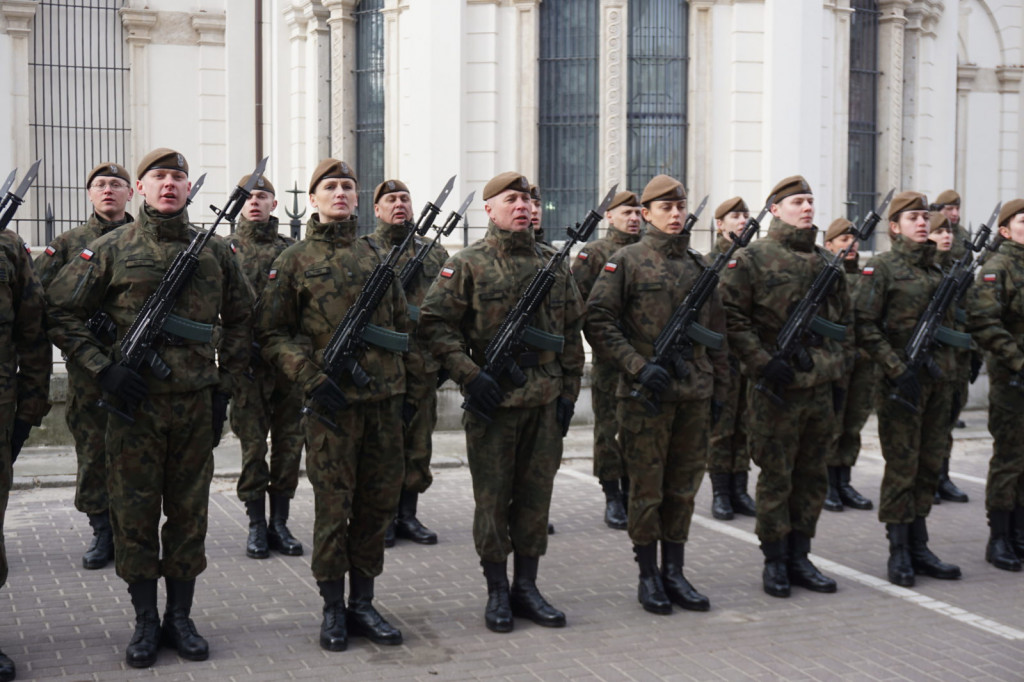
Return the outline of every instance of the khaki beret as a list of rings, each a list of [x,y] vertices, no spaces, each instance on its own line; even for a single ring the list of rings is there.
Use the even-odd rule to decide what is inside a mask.
[[[409,193],[409,189],[402,181],[393,179],[391,180],[387,180],[377,185],[373,194],[373,203],[376,204],[384,194],[402,191]]]
[[[825,235],[825,242],[831,241],[845,234],[852,232],[854,227],[853,223],[845,218],[841,217],[834,220],[829,226]]]
[[[934,212],[930,214],[929,223],[929,232],[932,233],[942,229],[951,230],[951,226],[947,217],[940,212]]]
[[[735,212],[749,212],[749,209],[742,197],[736,196],[725,201],[718,206],[715,211],[714,216],[716,220],[721,220],[730,213]]]
[[[541,196],[539,188],[536,184],[531,184],[528,190],[532,200],[537,201],[541,201]]]
[[[686,199],[686,192],[681,182],[674,178],[664,174],[656,176],[649,181],[644,190],[641,197],[641,204],[646,205],[651,202],[657,200],[673,200],[677,201]]]
[[[928,202],[925,195],[921,193],[912,191],[905,191],[896,195],[892,200],[889,207],[889,220],[893,222],[897,222],[899,213],[910,210],[929,210]]]
[[[485,186],[483,192],[483,199],[486,201],[495,196],[509,189],[521,192],[529,192],[531,185],[525,176],[515,171],[508,171],[500,174],[491,179]]]
[[[150,170],[155,168],[177,170],[183,171],[187,175],[190,167],[182,154],[168,148],[159,148],[152,151],[145,156],[140,163],[137,170],[137,177],[140,179]]]
[[[997,225],[1001,227],[1008,224],[1009,220],[1014,216],[1020,213],[1024,212],[1024,199],[1014,199],[1003,205],[998,216],[998,221]]]
[[[769,196],[772,197],[773,203],[777,204],[787,197],[800,194],[813,194],[810,185],[802,175],[795,175],[782,179],[771,191]]]
[[[935,198],[934,203],[936,206],[941,207],[949,205],[959,206],[961,201],[961,196],[954,190],[950,189],[942,192]]]
[[[640,203],[637,195],[633,192],[624,190],[616,193],[613,198],[607,209],[609,211],[620,206],[628,206],[639,207]]]
[[[115,177],[123,179],[130,185],[131,181],[130,175],[126,168],[119,164],[112,162],[105,162],[99,164],[90,171],[87,177],[86,188],[88,188],[96,177]]]
[[[276,192],[274,187],[270,181],[265,176],[261,175],[254,186],[252,190],[259,190],[271,193],[276,196]],[[240,187],[244,187],[246,183],[250,180],[252,174],[247,174],[240,179],[237,186]]]
[[[328,158],[321,161],[314,170],[311,177],[309,188],[309,193],[312,194],[315,190],[320,181],[326,178],[347,178],[351,179],[358,184],[358,180],[353,169],[345,162],[332,158]]]

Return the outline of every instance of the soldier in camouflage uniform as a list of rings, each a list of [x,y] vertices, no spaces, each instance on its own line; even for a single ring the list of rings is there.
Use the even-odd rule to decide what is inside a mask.
[[[97,404],[102,394],[93,376],[86,370],[73,362],[67,362],[68,398],[65,411],[66,423],[75,441],[77,468],[75,507],[87,515],[93,531],[93,539],[81,560],[85,569],[101,569],[115,557],[108,502],[106,456],[104,442],[108,412]],[[133,194],[130,173],[120,164],[105,161],[92,169],[87,177],[86,188],[94,209],[87,222],[56,237],[35,261],[35,268],[44,287],[48,287],[59,271],[91,241],[135,219],[125,209]],[[103,339],[108,346],[113,339]]]
[[[410,540],[419,544],[437,544],[437,534],[423,525],[417,518],[418,497],[428,489],[433,480],[430,468],[432,449],[432,434],[437,422],[437,393],[439,364],[410,333],[410,353],[418,356],[416,367],[423,366],[422,376],[408,385],[403,410],[405,473],[396,517],[389,526],[384,546],[393,546],[396,537]],[[383,261],[393,246],[400,244],[408,232],[410,220],[413,216],[412,200],[407,186],[399,180],[388,180],[378,185],[374,192],[374,210],[377,221],[375,232],[364,237]],[[449,254],[438,244],[430,250],[418,274],[405,291],[412,329],[419,318],[419,308],[430,285],[436,277]],[[397,261],[395,269],[398,274],[426,242],[417,235]]]
[[[805,178],[793,175],[780,181],[771,192],[773,217],[767,235],[738,252],[723,273],[721,289],[728,322],[729,344],[748,380],[748,445],[752,460],[760,467],[756,496],[757,514],[756,530],[765,559],[762,584],[769,596],[788,597],[791,583],[818,592],[836,592],[836,582],[823,574],[807,559],[827,487],[827,470],[824,459],[833,437],[837,411],[833,386],[844,374],[851,340],[839,331],[851,321],[850,301],[845,280],[840,280],[817,314],[832,325],[821,324],[803,340],[812,367],[798,371],[787,361],[774,356],[776,337],[794,306],[805,296],[828,254],[815,246],[814,197]],[[779,395],[784,404],[778,405],[765,391],[756,389],[759,384]]]
[[[125,652],[128,665],[145,668],[155,662],[160,639],[188,660],[206,660],[209,648],[189,617],[197,577],[204,569],[209,489],[213,468],[213,449],[221,436],[230,392],[246,366],[249,352],[252,294],[225,241],[214,237],[200,254],[199,265],[177,301],[156,351],[171,373],[162,381],[152,371],[141,375],[119,362],[119,346],[113,352],[90,331],[85,321],[99,310],[109,315],[121,339],[173,261],[195,235],[185,207],[189,190],[188,164],[180,153],[162,147],[146,155],[138,167],[136,190],[146,198],[139,220],[93,241],[64,267],[46,290],[51,341],[73,362],[96,378],[108,402],[134,406],[134,423],[117,416],[108,417],[105,441],[117,575],[126,581],[136,613],[136,631]],[[157,579],[166,577],[167,604],[161,632],[157,606]],[[168,517],[160,528],[161,512]]]
[[[968,292],[967,325],[978,345],[986,351],[990,384],[988,428],[994,440],[986,484],[986,503],[990,532],[985,558],[999,569],[1020,572],[1024,558],[1024,422],[1020,419],[1024,406],[1024,262],[1024,199],[1015,199],[1004,204],[998,217],[999,233],[1005,240],[997,253],[982,266],[975,284]]]
[[[729,368],[725,338],[725,318],[718,292],[714,292],[698,316],[704,337],[688,346],[682,353],[686,370],[670,372],[651,360],[655,341],[706,266],[703,256],[689,248],[689,234],[682,231],[687,216],[686,195],[681,182],[667,175],[658,175],[647,184],[641,198],[643,219],[651,226],[639,242],[612,253],[593,287],[587,303],[586,336],[598,354],[611,360],[621,372],[616,390],[620,436],[630,482],[629,534],[639,568],[638,599],[646,611],[658,614],[671,614],[673,602],[686,610],[707,611],[711,603],[683,575],[684,551],[697,492],[704,474],[711,425],[718,417],[726,394]],[[659,540],[663,559],[659,573],[657,557]],[[630,397],[638,389],[644,399]]]
[[[328,157],[315,168],[309,186],[310,203],[316,211],[308,219],[305,239],[286,249],[273,264],[263,296],[257,328],[263,356],[300,386],[311,412],[303,419],[308,477],[314,489],[315,513],[312,570],[324,601],[320,646],[328,651],[345,651],[349,635],[367,637],[377,644],[396,645],[402,642],[402,633],[387,622],[373,606],[374,580],[383,570],[385,532],[397,506],[404,473],[401,414],[407,382],[402,350],[408,345],[409,322],[406,299],[396,279],[370,319],[377,331],[357,361],[369,379],[360,387],[352,378],[330,377],[323,372],[323,351],[380,259],[368,241],[356,238],[358,187],[354,170],[345,162]],[[344,579],[348,572],[351,592],[346,610]]]
[[[960,578],[960,568],[941,561],[928,548],[926,519],[931,507],[944,454],[948,447],[949,419],[952,410],[956,364],[954,348],[940,344],[931,355],[942,376],[934,378],[926,368],[915,370],[907,366],[902,351],[943,275],[936,261],[936,246],[929,238],[929,211],[925,195],[908,191],[894,196],[889,208],[889,227],[892,238],[892,250],[872,257],[862,270],[855,301],[857,343],[876,363],[880,376],[876,397],[879,437],[886,465],[880,491],[879,520],[885,524],[891,548],[887,567],[888,579],[896,585],[913,586],[916,572],[942,579]],[[953,343],[957,333],[948,328],[942,336]],[[944,324],[951,327],[955,319],[950,309]]]
[[[258,345],[254,343],[245,377],[236,384],[230,414],[230,426],[241,442],[242,468],[237,485],[238,498],[244,502],[249,522],[246,553],[250,558],[267,559],[270,548],[289,556],[301,556],[304,548],[287,527],[291,501],[297,488],[303,440],[303,433],[298,416],[302,403],[299,388],[281,372],[260,359]],[[278,255],[295,241],[279,233],[279,221],[271,213],[277,205],[275,188],[267,178],[260,177],[242,209],[229,244],[258,301],[266,284],[271,265]],[[268,525],[265,499],[270,495],[270,520]],[[267,466],[268,432],[270,436],[270,462]],[[244,186],[250,178],[245,175],[237,185]]]
[[[601,486],[605,496],[604,523],[612,529],[627,529],[626,505],[629,488],[629,481],[618,438],[619,424],[616,417],[617,401],[615,395],[619,371],[610,358],[601,357],[595,352],[592,359],[591,390],[594,426],[593,471]],[[610,225],[604,237],[585,245],[572,263],[571,272],[584,300],[588,298],[594,284],[611,254],[625,246],[639,241],[641,229],[641,212],[639,199],[634,192],[622,191],[614,195],[605,216]]]
[[[740,360],[734,353],[730,352],[728,359],[730,369],[726,396],[723,402],[721,418],[712,426],[708,452],[708,472],[713,491],[712,514],[715,519],[728,520],[733,519],[735,513],[748,516],[756,516],[756,503],[747,493],[750,459],[747,447],[746,403],[747,381],[740,371]],[[743,199],[737,196],[729,199],[718,206],[714,215],[717,234],[715,249],[717,253],[725,253],[732,242],[731,236],[741,233],[749,217],[749,210]]]
[[[3,527],[13,476],[13,464],[30,432],[32,426],[38,426],[51,407],[47,401],[52,364],[51,350],[44,331],[44,303],[42,286],[34,273],[27,246],[14,232],[0,231],[0,536],[0,589],[6,584],[8,573]],[[0,682],[15,680],[16,669],[12,660],[0,651]]]
[[[531,209],[531,226],[534,232],[535,240],[538,244],[548,244],[542,225],[543,213],[543,207],[539,187],[532,183],[529,188]]]
[[[828,469],[828,488],[823,508],[829,511],[844,511],[844,505],[855,509],[869,510],[873,508],[873,503],[862,495],[851,484],[851,471],[856,462],[861,446],[861,432],[870,414],[874,398],[875,377],[874,364],[864,352],[854,346],[852,351],[851,371],[843,376],[837,383],[837,389],[843,397],[841,412],[834,439],[825,458]],[[859,242],[853,231],[855,225],[845,218],[837,218],[827,229],[825,237],[825,248],[834,255],[846,248],[851,247],[843,264],[848,288],[852,293],[860,277],[858,246]],[[853,330],[849,329],[847,333],[852,334]]]
[[[450,257],[424,299],[419,332],[427,347],[471,399],[492,416],[492,422],[468,412],[463,416],[475,499],[474,540],[489,590],[484,623],[496,633],[513,630],[513,614],[549,627],[564,627],[566,617],[543,598],[536,586],[539,559],[547,550],[547,523],[554,477],[561,462],[562,438],[569,427],[585,361],[580,332],[584,305],[567,266],[557,270],[555,283],[534,318],[532,326],[548,335],[546,347],[523,352],[516,360],[526,376],[526,383],[517,388],[507,377],[493,377],[481,368],[486,347],[539,268],[548,262],[552,249],[536,244],[530,220],[529,181],[517,172],[506,172],[491,179],[484,188],[485,211],[490,219],[485,237]],[[514,551],[514,577],[510,594],[506,558]],[[557,337],[562,337],[562,351],[557,351]]]

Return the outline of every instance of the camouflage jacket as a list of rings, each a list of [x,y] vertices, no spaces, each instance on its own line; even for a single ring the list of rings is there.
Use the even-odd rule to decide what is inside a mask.
[[[45,334],[43,289],[34,271],[27,247],[17,234],[6,230],[0,232],[0,404],[16,403],[15,416],[31,425],[39,425],[50,408],[48,401],[49,382],[52,369],[52,351]]]
[[[857,287],[855,305],[857,343],[877,363],[888,378],[894,379],[906,370],[904,348],[942,277],[941,267],[935,262],[936,248],[934,242],[916,243],[897,236],[893,237],[891,250],[872,257],[862,270],[861,279]],[[953,348],[939,345],[932,356],[944,375],[944,380],[953,380],[955,367]],[[943,324],[953,326],[954,312],[951,307]]]
[[[607,262],[588,299],[586,331],[587,339],[601,356],[611,358],[621,372],[616,393],[618,397],[628,397],[635,377],[653,354],[653,344],[706,265],[702,256],[689,248],[689,235],[669,235],[652,228],[637,243],[617,250]],[[697,343],[693,345],[693,357],[687,360],[689,372],[684,380],[674,375],[669,388],[659,396],[665,401],[710,399],[724,400],[728,387],[728,352],[724,338],[726,332],[725,315],[717,290],[701,310],[698,322],[705,327],[724,336],[722,349],[713,350]]]
[[[237,230],[229,239],[230,246],[257,298],[262,295],[272,263],[286,248],[295,242],[289,237],[279,234],[278,230],[279,224],[278,218],[271,216],[267,222],[253,222],[244,217],[239,217]]]
[[[776,338],[793,308],[807,293],[813,281],[831,257],[830,253],[814,244],[818,228],[800,229],[773,218],[766,236],[737,251],[723,272],[720,288],[726,312],[729,344],[732,352],[740,359],[742,369],[748,377],[756,380],[776,349]],[[806,388],[837,380],[847,371],[853,345],[853,330],[848,330],[844,342],[822,337],[820,345],[807,347],[814,366],[809,372],[797,371],[791,388]],[[845,279],[841,278],[818,313],[819,317],[837,324],[848,325],[852,322],[851,302]]]
[[[58,273],[46,291],[50,339],[66,356],[95,376],[120,357],[119,346],[112,353],[87,329],[86,322],[96,311],[103,310],[117,326],[117,339],[121,339],[133,323],[145,302],[154,292],[172,262],[194,236],[196,230],[189,225],[187,211],[171,216],[162,215],[145,206],[138,220],[92,241]],[[165,381],[146,371],[142,372],[152,393],[190,392],[211,386],[230,394],[236,380],[249,364],[252,293],[225,240],[214,235],[200,254],[198,267],[174,305],[173,314],[191,321],[212,326],[212,337],[207,341],[190,341],[174,335],[154,348],[172,372]]]
[[[1008,382],[1012,375],[1024,369],[1024,291],[1024,245],[1008,240],[1001,245],[998,252],[983,265],[974,284],[967,292],[967,328],[977,343],[987,354],[989,372],[993,381]]]
[[[636,243],[640,240],[641,234],[633,235],[609,227],[604,237],[585,245],[573,261],[571,267],[572,275],[580,291],[582,298],[586,301],[606,262],[612,254],[625,246]]]
[[[508,314],[537,272],[549,260],[551,248],[535,243],[532,231],[518,232],[502,231],[490,221],[485,237],[450,257],[424,299],[421,315],[419,334],[429,350],[451,374],[453,380],[463,385],[475,378],[484,362],[484,351]],[[524,369],[528,380],[524,386],[516,388],[505,377],[500,380],[506,392],[503,407],[528,407],[545,405],[562,396],[575,400],[579,394],[584,358],[581,334],[583,302],[568,267],[564,265],[556,274],[556,281],[532,322],[532,326],[544,332],[565,337],[562,353],[547,350],[539,351],[539,365]]]
[[[54,238],[41,255],[36,258],[34,264],[37,273],[44,288],[48,288],[59,271],[89,243],[95,239],[106,234],[116,228],[134,221],[132,215],[126,214],[124,221],[108,222],[103,220],[93,213],[85,224],[76,227]]]
[[[263,358],[279,367],[289,379],[299,383],[308,394],[322,372],[324,349],[349,309],[356,301],[365,282],[379,261],[377,254],[366,240],[356,239],[357,218],[327,223],[321,223],[317,212],[308,219],[305,239],[284,250],[273,264],[263,296],[257,324],[257,339],[261,345]],[[365,387],[358,387],[346,376],[334,377],[348,402],[373,402],[406,393],[406,370],[402,353],[367,344],[357,362],[372,379]],[[402,333],[410,332],[406,299],[396,278],[369,321],[374,325]]]

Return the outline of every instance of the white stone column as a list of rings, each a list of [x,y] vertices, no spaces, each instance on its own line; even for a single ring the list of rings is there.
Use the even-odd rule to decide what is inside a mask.
[[[355,75],[356,63],[356,25],[353,13],[357,6],[359,0],[323,0],[324,7],[329,10],[328,24],[330,28],[331,56],[331,129],[332,147],[330,155],[355,164],[356,142],[354,133],[356,120],[356,79]]]
[[[30,52],[31,25],[39,4],[34,0],[6,0],[0,4],[0,15],[4,19],[3,29],[10,39],[10,62],[9,66],[10,89],[7,95],[11,116],[10,139],[13,166],[19,168],[19,179],[33,162],[32,136],[30,129],[31,103]],[[34,218],[34,202],[28,200],[19,211],[19,218]],[[34,241],[30,235],[23,235],[28,242]],[[10,169],[3,171],[5,175]]]
[[[129,121],[131,146],[129,159],[140,159],[151,147],[149,103],[150,96],[148,75],[149,71],[148,46],[152,40],[152,30],[157,20],[157,12],[145,9],[123,8],[119,11],[128,47],[129,67]]]
[[[689,33],[688,38],[690,59],[689,63],[687,103],[688,118],[687,163],[687,188],[695,202],[713,190],[713,162],[715,158],[713,151],[713,72],[714,66],[712,42],[713,36],[713,16],[715,0],[691,0],[690,5]],[[714,209],[714,205],[705,209],[705,216],[710,215]],[[716,199],[708,200],[713,204]],[[631,188],[637,191],[641,188]]]
[[[517,69],[519,81],[516,121],[517,153],[516,168],[533,181],[537,182],[539,166],[538,135],[537,131],[539,118],[538,107],[539,79],[538,61],[539,55],[539,5],[542,0],[515,0],[516,18],[516,45],[518,58]]]
[[[196,132],[200,156],[193,164],[207,173],[212,187],[230,187],[234,179],[227,178],[228,140],[227,121],[225,46],[226,15],[222,13],[193,13],[190,18],[191,25],[198,32],[198,74],[199,128]]]
[[[311,170],[319,160],[329,156],[330,148],[330,109],[331,95],[330,88],[331,50],[328,21],[329,11],[322,6],[318,0],[309,0],[301,6],[306,19],[307,41],[307,77],[311,86],[307,94],[308,111],[314,115],[307,120],[307,134],[313,143],[307,148],[307,159]]]
[[[401,62],[400,49],[401,44],[399,28],[400,16],[404,8],[399,4],[399,0],[385,0],[381,13],[383,21],[384,61],[383,85],[384,91],[384,178],[398,177],[400,173],[400,155],[401,145],[399,107],[401,88],[401,82],[399,70]]]
[[[903,12],[910,4],[909,0],[880,0],[878,6],[880,10],[878,44],[879,58],[878,105],[877,178],[877,187],[895,187],[897,192],[904,189],[902,181],[904,81],[904,28],[908,22]]]
[[[1017,196],[1021,186],[1017,154],[1020,142],[1021,84],[1024,73],[1024,66],[1014,66],[1000,66],[996,68],[996,74],[998,79],[1001,105],[1000,120],[1000,145],[999,174],[997,185],[1000,198]]]
[[[955,169],[954,187],[966,188],[967,174],[967,138],[969,121],[968,114],[968,104],[970,92],[973,90],[979,68],[976,64],[959,64],[957,71],[957,95]]]
[[[288,80],[290,86],[287,95],[290,106],[289,116],[290,124],[290,152],[287,164],[291,177],[306,178],[313,167],[308,165],[306,151],[307,147],[306,124],[307,109],[305,105],[307,76],[306,71],[306,27],[307,19],[299,8],[291,7],[285,11],[285,20],[289,30],[290,59],[291,69]]]
[[[617,182],[621,190],[626,188],[628,172],[627,108],[628,88],[628,0],[601,0],[600,33],[602,37],[600,48],[599,83],[601,84],[599,118],[599,159],[598,189],[601,194]]]

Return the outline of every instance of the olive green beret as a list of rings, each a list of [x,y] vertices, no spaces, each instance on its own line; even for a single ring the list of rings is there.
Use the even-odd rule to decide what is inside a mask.
[[[951,230],[951,226],[948,218],[940,212],[932,212],[929,218],[929,233],[933,233],[942,229]]]
[[[168,148],[159,148],[152,151],[145,156],[140,163],[137,170],[137,176],[140,180],[147,171],[155,168],[160,169],[182,170],[187,176],[190,167],[182,154]]]
[[[905,191],[896,195],[892,200],[889,207],[889,220],[895,223],[898,219],[898,214],[905,211],[912,210],[916,211],[921,210],[929,210],[928,202],[925,195],[921,193],[912,191]]]
[[[736,196],[725,201],[718,206],[715,211],[714,216],[716,220],[721,220],[730,213],[735,212],[750,212],[742,197]]]
[[[274,187],[270,181],[265,176],[261,175],[261,176],[254,185],[253,190],[258,190],[268,192],[276,196],[276,192]],[[238,183],[238,187],[244,187],[246,183],[250,180],[252,174],[247,174],[240,179]]]
[[[541,201],[541,194],[539,188],[536,184],[531,184],[528,190],[532,200],[537,201]]]
[[[1024,199],[1013,199],[1002,206],[998,218],[998,226],[1003,227],[1001,226],[1007,225],[1011,218],[1019,213],[1024,212]]]
[[[506,190],[510,189],[521,192],[529,192],[531,185],[525,176],[515,171],[508,171],[500,174],[491,179],[485,186],[483,192],[483,199],[486,201]]]
[[[956,206],[960,206],[961,198],[959,194],[954,190],[950,189],[942,192],[935,198],[934,205],[941,207],[949,205]]]
[[[620,206],[628,206],[639,207],[640,203],[637,196],[634,192],[624,190],[616,193],[613,198],[607,209],[609,211]]]
[[[320,181],[326,178],[347,178],[351,179],[358,184],[358,180],[353,169],[345,162],[332,158],[328,158],[321,161],[314,170],[310,180],[309,193],[312,194]]]
[[[644,205],[656,200],[664,200],[677,201],[686,199],[686,192],[681,182],[670,176],[662,174],[656,176],[649,181],[644,190],[641,197],[641,203]]]
[[[853,231],[854,226],[852,222],[845,218],[841,217],[834,220],[829,226],[825,235],[825,242],[831,241],[845,234]]]
[[[802,175],[794,175],[783,179],[771,190],[769,196],[772,197],[773,203],[777,204],[787,197],[800,194],[813,194],[810,185]]]
[[[377,185],[373,194],[373,203],[376,204],[384,194],[402,191],[409,193],[409,189],[402,181],[393,179],[391,180],[387,180]]]
[[[96,177],[115,177],[123,179],[130,185],[131,183],[131,178],[126,168],[119,164],[112,162],[105,162],[99,164],[91,170],[87,177],[86,188],[88,188]]]

